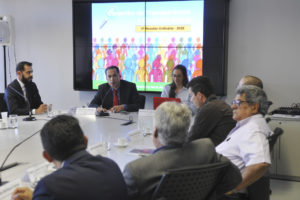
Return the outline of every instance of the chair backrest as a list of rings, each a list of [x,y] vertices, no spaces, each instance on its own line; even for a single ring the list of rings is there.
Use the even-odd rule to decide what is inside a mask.
[[[277,140],[279,136],[283,134],[284,130],[279,127],[276,127],[274,130],[272,135],[267,138],[269,142],[269,146],[271,152],[272,151]]]
[[[181,99],[180,98],[176,98],[160,97],[153,97],[153,108],[154,110],[162,103],[166,101],[175,101],[179,103],[181,102]]]
[[[144,109],[145,107],[146,96],[144,95],[139,94],[139,109]]]
[[[4,93],[0,93],[0,111],[3,112],[7,112],[8,111],[6,103],[4,97]]]
[[[165,173],[162,177],[152,196],[152,200],[164,199],[165,200],[203,200],[214,194],[216,186],[222,178],[224,170],[229,164],[229,162],[220,162],[206,165],[188,167],[174,170],[170,170]]]
[[[247,188],[249,200],[269,200],[270,192],[270,178],[268,173],[267,173],[255,182],[249,186]],[[270,152],[272,151],[277,140],[280,135],[284,132],[281,128],[277,127],[274,130],[272,135],[268,137]]]

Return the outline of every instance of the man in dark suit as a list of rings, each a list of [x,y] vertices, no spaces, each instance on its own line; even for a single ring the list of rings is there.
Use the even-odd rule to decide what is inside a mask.
[[[173,169],[191,166],[201,165],[223,161],[227,161],[231,163],[227,168],[224,176],[217,187],[219,188],[218,193],[221,196],[232,189],[241,182],[241,175],[237,167],[232,164],[228,159],[216,153],[215,148],[210,139],[202,139],[196,140],[190,143],[185,143],[187,139],[187,133],[190,123],[191,117],[191,113],[189,109],[186,105],[173,102],[165,102],[156,109],[154,118],[155,128],[153,136],[153,142],[155,147],[157,148],[152,155],[138,159],[128,164],[123,171],[123,175],[128,189],[129,199],[144,200],[150,199],[156,187],[165,171],[169,169]]]
[[[28,115],[30,110],[34,114],[41,114],[47,112],[47,105],[42,103],[36,84],[32,82],[33,76],[32,63],[24,61],[17,64],[16,68],[17,78],[13,82],[9,84],[5,92],[5,100],[10,114]]]
[[[233,113],[231,107],[227,103],[222,100],[218,100],[214,92],[214,88],[209,78],[202,76],[192,79],[188,85],[190,96],[191,94],[191,99],[194,104],[198,109],[197,113],[196,113],[193,125],[192,125],[188,135],[189,141],[201,138],[210,138],[213,142],[215,146],[221,143],[226,138],[228,134],[235,126],[236,122],[232,118]]]
[[[105,69],[106,77],[108,83],[103,84],[98,87],[98,92],[90,103],[90,107],[97,107],[97,112],[111,110],[109,111],[118,112],[123,111],[123,110],[131,112],[132,111],[138,111],[139,107],[139,95],[136,88],[135,84],[124,80],[120,80],[120,75],[119,68],[115,66],[111,66]]]
[[[90,200],[97,200],[101,199],[110,200],[127,200],[127,195],[126,186],[120,170],[116,163],[110,159],[104,157],[91,155],[85,150],[87,145],[87,138],[83,133],[79,125],[78,120],[71,116],[61,115],[47,122],[41,131],[41,138],[44,150],[43,157],[50,162],[53,162],[59,169],[51,174],[41,179],[38,183],[33,193],[29,188],[17,188],[12,195],[13,199],[18,200],[65,200],[69,199],[76,200],[81,200],[85,199]]]

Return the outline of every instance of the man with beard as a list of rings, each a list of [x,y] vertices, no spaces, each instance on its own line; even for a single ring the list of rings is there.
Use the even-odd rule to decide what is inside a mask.
[[[24,61],[17,64],[16,70],[17,78],[13,82],[9,84],[5,92],[5,100],[8,108],[9,114],[28,115],[30,110],[34,114],[41,114],[47,112],[47,105],[42,103],[36,84],[32,82],[33,76],[32,63]]]

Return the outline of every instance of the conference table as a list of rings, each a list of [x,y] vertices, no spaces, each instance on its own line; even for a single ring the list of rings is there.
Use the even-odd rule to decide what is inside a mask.
[[[129,152],[133,149],[154,149],[151,134],[142,134],[138,129],[138,112],[134,113],[127,113],[123,114],[117,113],[110,113],[110,116],[104,117],[98,117],[94,115],[74,115],[79,121],[81,127],[84,133],[88,138],[88,149],[93,154],[108,157],[115,161],[122,171],[127,163],[139,158],[140,156]],[[18,116],[18,128],[0,130],[0,165],[2,163],[9,152],[14,146],[31,135],[37,132],[37,134],[16,148],[7,160],[5,165],[15,162],[19,162],[20,164],[12,168],[6,170],[1,173],[2,179],[4,181],[11,181],[22,178],[26,174],[26,170],[42,164],[46,162],[42,156],[43,147],[42,146],[39,132],[45,123],[51,119],[46,116],[48,115],[36,115],[36,121],[25,121],[21,120],[26,116]],[[121,137],[124,143],[126,144],[118,145],[118,141]],[[127,125],[121,125],[131,120],[133,123]]]

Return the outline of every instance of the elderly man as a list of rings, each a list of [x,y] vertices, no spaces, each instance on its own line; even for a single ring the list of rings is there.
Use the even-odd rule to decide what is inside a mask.
[[[105,111],[109,110],[114,112],[127,111],[131,112],[132,111],[138,111],[139,107],[139,95],[136,88],[135,84],[124,80],[120,80],[120,72],[118,67],[114,66],[111,66],[105,69],[106,78],[108,83],[101,84],[98,88],[98,92],[90,103],[90,107],[97,107],[97,112]]]
[[[17,188],[13,194],[11,199],[20,200],[68,200],[81,200],[85,199],[90,200],[96,200],[100,199],[111,200],[127,200],[127,195],[126,186],[120,170],[117,164],[108,158],[97,156],[92,156],[85,150],[87,146],[87,138],[83,133],[79,125],[78,120],[73,117],[65,115],[61,115],[47,122],[41,131],[41,138],[44,149],[43,157],[50,162],[53,162],[59,169],[51,174],[41,179],[38,183],[33,193],[29,188]]]
[[[186,143],[188,130],[191,118],[191,114],[189,109],[186,105],[173,102],[165,102],[159,106],[155,112],[154,120],[155,122],[155,127],[153,135],[153,141],[154,145],[157,149],[153,152],[153,155],[136,160],[128,164],[125,168],[123,173],[127,186],[130,199],[145,200],[150,199],[162,175],[166,170],[179,168],[189,166],[193,166],[229,160],[215,152],[214,146],[210,139],[204,139],[196,140],[190,143]],[[241,179],[240,171],[231,163],[227,169],[226,174],[218,187],[221,190],[217,192],[222,194],[230,190],[240,183]]]
[[[217,152],[225,156],[237,166],[242,173],[243,179],[242,183],[235,188],[231,193],[235,193],[239,192],[239,196],[245,192],[246,187],[250,185],[264,175],[270,165],[270,157],[269,146],[267,138],[271,133],[271,132],[264,118],[268,108],[268,104],[267,97],[264,91],[256,86],[246,85],[247,86],[242,86],[237,89],[235,100],[234,99],[232,104],[233,114],[233,119],[237,121],[236,127],[232,130],[224,141],[215,148]]]
[[[216,146],[224,140],[230,131],[236,124],[232,117],[232,110],[228,104],[221,100],[217,99],[214,92],[214,88],[211,82],[208,77],[201,76],[196,78],[192,79],[188,85],[190,96],[191,94],[191,99],[198,110],[195,116],[194,123],[192,126],[188,135],[190,141],[201,138],[210,138]]]
[[[16,68],[17,78],[13,82],[9,84],[5,92],[5,100],[10,114],[27,115],[31,112],[34,114],[41,114],[47,112],[47,105],[42,103],[36,83],[32,82],[33,76],[32,63],[24,61],[19,63],[18,63]]]

